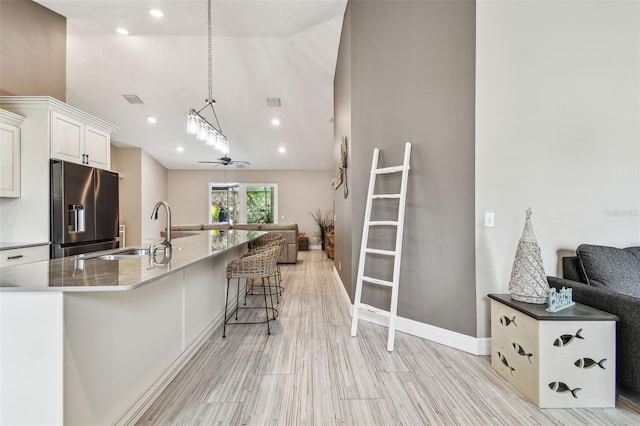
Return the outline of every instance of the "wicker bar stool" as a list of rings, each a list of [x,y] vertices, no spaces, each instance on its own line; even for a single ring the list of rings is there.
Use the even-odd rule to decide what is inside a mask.
[[[226,325],[249,324],[257,324],[266,323],[268,334],[271,335],[269,322],[274,320],[277,316],[278,312],[273,303],[273,293],[270,278],[276,276],[276,269],[277,261],[280,255],[280,249],[277,245],[256,253],[255,254],[237,259],[228,264],[226,270],[227,284],[225,306],[225,317],[223,329],[223,337],[226,337]],[[262,306],[255,307],[239,306],[239,288],[241,279],[261,279],[262,285],[262,295],[264,299],[264,306],[266,317],[265,321],[228,322],[235,313],[235,320],[238,321],[238,311],[241,309],[262,309]],[[232,313],[228,314],[229,292],[232,279],[237,279],[236,307]],[[271,311],[271,317],[268,315]]]
[[[279,249],[278,259],[280,259],[286,250],[287,243],[281,234],[275,234],[280,236],[280,238],[273,238],[263,241],[260,245],[256,246],[246,254],[243,256],[250,256],[254,254],[262,252],[273,247],[278,247]],[[284,288],[282,285],[282,278],[279,263],[276,262],[276,272],[275,277],[276,281],[275,288],[276,301],[279,305],[279,296],[284,292]],[[255,283],[254,279],[246,281],[245,296],[245,306],[246,304],[246,294],[252,295]],[[269,233],[264,235],[270,235]]]

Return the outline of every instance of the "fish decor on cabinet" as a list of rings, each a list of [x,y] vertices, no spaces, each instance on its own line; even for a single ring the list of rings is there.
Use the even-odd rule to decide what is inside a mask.
[[[517,326],[517,325],[515,321],[516,317],[517,316],[513,316],[511,319],[506,316],[502,316],[499,320],[500,324],[504,326],[508,326],[511,324],[513,324],[516,328]]]
[[[602,369],[604,370],[606,369],[603,364],[607,359],[605,358],[598,362],[593,359],[589,358],[583,358],[578,360],[573,364],[577,367],[583,369],[588,369],[593,367],[597,365],[598,366]]]
[[[511,375],[513,376],[513,372],[516,370],[514,368],[510,366],[506,358],[502,353],[498,351],[497,354],[500,361],[511,371]]]
[[[553,343],[554,346],[561,347],[565,346],[569,344],[575,339],[585,339],[579,334],[583,331],[580,328],[575,335],[568,334],[564,334],[557,338]]]
[[[530,363],[532,363],[531,358],[533,355],[533,353],[526,353],[526,352],[519,344],[514,342],[512,345],[513,349],[521,356],[526,356],[528,359]]]
[[[580,388],[570,389],[570,387],[566,384],[562,382],[553,382],[548,385],[551,390],[555,392],[561,393],[570,392],[574,398],[578,398],[576,394],[578,391],[583,390]]]

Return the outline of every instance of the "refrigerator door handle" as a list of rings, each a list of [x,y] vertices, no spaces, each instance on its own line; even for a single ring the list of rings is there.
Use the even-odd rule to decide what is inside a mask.
[[[74,233],[85,232],[85,206],[80,204],[76,205],[69,205],[69,232]]]

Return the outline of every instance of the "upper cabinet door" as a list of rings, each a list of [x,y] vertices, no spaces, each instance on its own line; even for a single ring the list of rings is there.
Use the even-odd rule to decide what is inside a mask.
[[[87,163],[91,166],[106,169],[110,169],[110,133],[88,125],[85,125],[85,141],[84,152]]]
[[[20,127],[4,123],[0,123],[0,197],[7,197],[16,198],[20,197],[21,185],[20,187],[21,165],[20,138]]]
[[[84,149],[84,123],[76,119],[67,116],[56,111],[51,111],[51,157],[83,164],[85,164]]]

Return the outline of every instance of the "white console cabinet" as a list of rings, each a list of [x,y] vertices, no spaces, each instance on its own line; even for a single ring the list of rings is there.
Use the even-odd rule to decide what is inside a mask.
[[[492,367],[505,379],[512,384],[540,408],[601,407],[615,407],[616,395],[616,323],[618,317],[578,303],[573,306],[554,313],[546,312],[546,305],[535,305],[512,300],[508,294],[490,294],[491,306]]]
[[[21,176],[21,131],[20,127],[25,118],[22,116],[0,109],[0,193],[0,197],[15,198],[20,197],[21,193],[21,186],[20,182]]]

